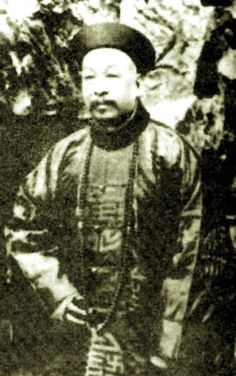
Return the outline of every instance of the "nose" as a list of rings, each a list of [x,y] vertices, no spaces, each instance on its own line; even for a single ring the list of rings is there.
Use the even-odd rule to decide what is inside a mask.
[[[108,92],[105,90],[101,89],[101,91],[99,88],[98,90],[94,90],[96,91],[94,92],[97,97],[102,97],[106,96]]]
[[[102,97],[108,94],[108,87],[107,87],[105,79],[101,78],[98,78],[94,84],[94,92],[96,96],[101,97]]]

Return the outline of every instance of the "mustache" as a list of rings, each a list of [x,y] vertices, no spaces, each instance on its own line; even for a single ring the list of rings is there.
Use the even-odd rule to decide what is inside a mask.
[[[118,109],[118,105],[117,105],[116,101],[108,99],[99,99],[91,101],[90,105],[90,109],[92,110],[97,108],[97,107],[101,105],[105,105],[109,106],[114,107],[117,109]]]

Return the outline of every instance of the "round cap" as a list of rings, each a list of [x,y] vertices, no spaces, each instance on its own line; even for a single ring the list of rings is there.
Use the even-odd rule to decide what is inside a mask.
[[[80,65],[84,57],[89,51],[100,48],[114,48],[122,51],[129,55],[132,60],[135,64],[139,73],[144,74],[155,68],[155,50],[152,44],[147,37],[137,30],[125,25],[117,23],[99,23],[101,24],[84,25],[81,29],[74,37],[71,42],[70,47],[72,55],[72,59],[76,60]]]

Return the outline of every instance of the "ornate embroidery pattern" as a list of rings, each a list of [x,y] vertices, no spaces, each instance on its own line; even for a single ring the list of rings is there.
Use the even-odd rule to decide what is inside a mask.
[[[124,371],[122,352],[120,346],[113,335],[107,332],[102,335],[97,334],[96,330],[92,330],[92,334],[91,343],[85,376],[119,376],[123,375]]]

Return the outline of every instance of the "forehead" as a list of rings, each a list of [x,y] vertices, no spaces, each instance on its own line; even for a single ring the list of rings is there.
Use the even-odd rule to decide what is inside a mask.
[[[118,49],[110,48],[100,48],[89,51],[86,55],[83,60],[82,65],[82,69],[86,69],[89,68],[93,69],[100,68],[104,68],[112,66],[124,68],[132,68],[136,70],[136,67],[134,63],[130,57],[124,52]]]

